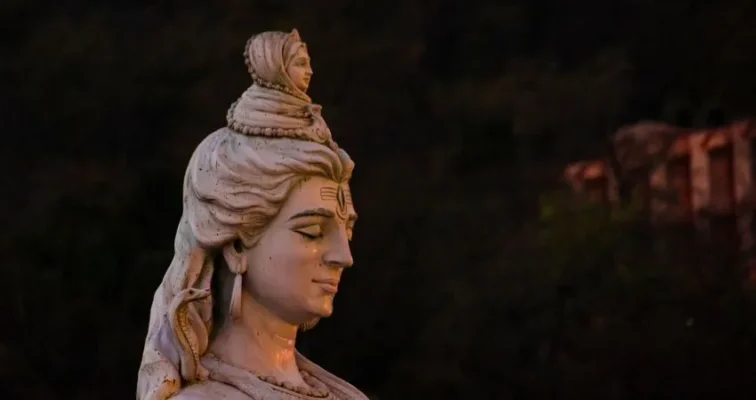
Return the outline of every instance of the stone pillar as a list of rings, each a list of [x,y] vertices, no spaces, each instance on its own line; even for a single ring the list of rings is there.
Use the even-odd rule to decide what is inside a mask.
[[[706,135],[705,131],[700,133],[692,133],[689,138],[690,142],[690,158],[691,166],[690,170],[691,182],[691,202],[694,218],[694,222],[698,228],[705,228],[706,221],[699,217],[699,213],[708,207],[710,202],[710,180],[708,150],[705,145]]]
[[[744,130],[748,128],[748,124],[738,123],[731,128],[730,132],[733,148],[733,175],[734,185],[735,207],[737,219],[738,235],[740,238],[740,246],[741,250],[745,251],[750,249],[753,243],[751,224],[753,211],[751,205],[752,200],[751,190],[752,192],[751,160],[750,135]]]
[[[666,162],[662,162],[657,165],[652,165],[649,174],[649,185],[651,193],[663,191],[667,189],[667,167]],[[656,223],[662,221],[667,207],[667,201],[656,196],[652,195],[650,203],[650,214],[652,222]]]
[[[604,160],[604,175],[606,176],[607,188],[606,186],[607,194],[607,199],[610,204],[615,204],[619,202],[619,189],[616,175],[614,170],[611,166],[610,160]]]

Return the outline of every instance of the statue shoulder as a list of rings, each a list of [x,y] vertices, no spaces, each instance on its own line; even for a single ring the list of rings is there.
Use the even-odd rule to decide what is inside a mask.
[[[219,382],[209,380],[196,383],[185,387],[169,400],[256,400],[233,387]]]

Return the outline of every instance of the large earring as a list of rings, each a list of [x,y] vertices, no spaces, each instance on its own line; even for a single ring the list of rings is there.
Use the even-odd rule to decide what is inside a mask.
[[[242,277],[247,268],[247,258],[245,254],[242,254],[238,263],[233,270],[235,274],[229,311],[232,320],[238,320],[241,316],[242,279]]]

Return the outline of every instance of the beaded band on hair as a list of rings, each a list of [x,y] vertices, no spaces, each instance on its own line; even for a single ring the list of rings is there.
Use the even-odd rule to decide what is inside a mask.
[[[312,141],[334,147],[335,145],[331,139],[327,137],[320,141],[316,140],[306,133],[306,129],[298,128],[289,129],[281,128],[260,127],[248,125],[235,120],[233,117],[233,113],[239,101],[238,100],[232,104],[227,113],[227,126],[231,129],[241,134],[253,136],[262,136],[274,138],[279,138],[283,137],[288,138],[308,141]],[[311,117],[310,113],[303,113],[302,117]],[[320,133],[323,131],[318,129],[316,132]]]

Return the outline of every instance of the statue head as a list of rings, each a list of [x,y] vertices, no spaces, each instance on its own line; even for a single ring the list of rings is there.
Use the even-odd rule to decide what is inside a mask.
[[[299,32],[295,29],[290,32],[280,32],[274,31],[260,33],[250,38],[245,49],[245,57],[249,72],[258,85],[277,89],[301,98],[307,98],[305,94],[309,86],[313,72],[306,44],[301,40]]]
[[[331,140],[329,130],[326,140],[303,128],[291,129],[302,118],[298,113],[288,119],[267,110],[275,110],[278,98],[262,93],[248,95],[248,107],[239,107],[241,116],[249,115],[255,129],[234,130],[235,125],[215,131],[201,142],[190,159],[183,182],[183,212],[174,243],[174,257],[154,297],[148,334],[139,375],[138,399],[164,399],[176,393],[183,383],[206,379],[207,373],[199,361],[208,349],[213,329],[244,312],[239,299],[242,293],[252,297],[269,312],[292,324],[307,328],[333,312],[333,301],[343,270],[353,264],[349,246],[356,217],[348,185],[354,165],[350,157]],[[260,62],[276,58],[296,60],[303,46],[295,33],[267,32],[253,37],[248,43],[256,49],[259,41],[277,43],[284,52],[265,52],[270,58],[252,58],[258,78],[289,77],[269,69],[257,69]]]
[[[310,58],[305,45],[303,45],[298,47],[294,55],[289,62],[287,60],[286,71],[288,76],[297,88],[304,92],[307,91],[313,72],[310,62]]]
[[[187,199],[184,211],[204,218],[198,219],[192,234],[200,234],[202,229],[210,235],[200,241],[207,250],[214,250],[213,300],[216,306],[213,313],[213,323],[217,325],[242,310],[234,310],[234,279],[240,277],[241,291],[248,294],[270,311],[291,324],[306,326],[321,317],[331,316],[333,301],[344,268],[352,266],[352,258],[349,246],[356,217],[348,185],[353,165],[346,152],[308,141],[285,139],[269,139],[243,135],[229,130],[222,130],[218,141],[210,139],[197,149],[196,167],[192,168],[194,179],[186,182],[185,191],[194,194]]]

